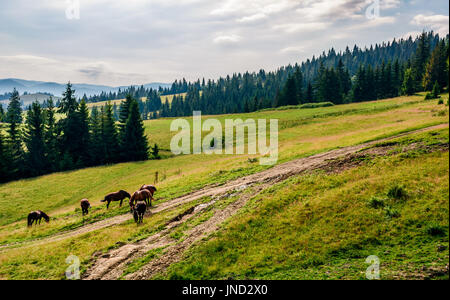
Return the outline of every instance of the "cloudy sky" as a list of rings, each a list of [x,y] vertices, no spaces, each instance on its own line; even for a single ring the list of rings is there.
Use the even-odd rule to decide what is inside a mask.
[[[442,0],[219,0],[0,0],[0,78],[16,78],[47,81],[119,85],[140,84],[152,82],[171,82],[175,79],[185,77],[191,81],[200,77],[215,78],[236,72],[255,71],[260,69],[273,70],[280,66],[304,60],[332,47],[338,50],[356,44],[363,46],[432,29],[442,34],[449,33],[449,3]]]

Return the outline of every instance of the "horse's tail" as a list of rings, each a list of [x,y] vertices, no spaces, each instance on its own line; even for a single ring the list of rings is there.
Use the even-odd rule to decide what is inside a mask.
[[[107,201],[105,197],[104,199],[99,202],[106,202]]]
[[[27,226],[30,227],[31,225],[32,218],[31,214],[29,214],[27,220]]]

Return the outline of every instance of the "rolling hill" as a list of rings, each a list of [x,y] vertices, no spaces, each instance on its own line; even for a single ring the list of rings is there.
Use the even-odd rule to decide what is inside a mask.
[[[41,81],[35,81],[11,78],[5,79],[0,79],[0,94],[11,92],[15,87],[22,95],[24,92],[33,93],[45,92],[50,93],[56,96],[62,96],[63,91],[64,93],[66,83],[45,82]],[[106,92],[113,92],[122,89],[126,88],[126,86],[113,87],[104,85],[80,84],[73,84],[73,87],[76,91],[76,96],[81,97],[85,94],[88,96],[92,95],[99,94],[103,91]],[[161,87],[165,88],[170,86],[170,84],[162,83],[149,83],[144,85],[144,87],[157,89],[157,88]]]
[[[244,114],[213,116],[223,124],[226,119],[261,119],[274,118],[279,120],[279,161],[275,167],[259,166],[256,155],[183,155],[160,160],[119,164],[53,174],[0,185],[0,279],[62,279],[67,265],[64,260],[71,254],[80,258],[82,278],[111,279],[322,279],[330,278],[363,279],[367,268],[366,257],[376,255],[382,262],[381,279],[412,278],[448,278],[448,106],[438,104],[438,100],[424,101],[424,94],[391,99],[318,108],[290,107]],[[121,209],[115,202],[108,211],[100,201],[107,193],[121,189],[132,192],[144,184],[155,183],[158,188],[154,203],[142,226],[135,226],[126,204]],[[157,143],[166,150],[174,133],[170,131],[171,118],[145,121],[146,133],[151,144]],[[51,215],[50,223],[27,230],[25,219],[28,212],[40,208]],[[88,217],[81,218],[79,200],[87,197],[93,205]],[[442,97],[448,101],[448,93]]]

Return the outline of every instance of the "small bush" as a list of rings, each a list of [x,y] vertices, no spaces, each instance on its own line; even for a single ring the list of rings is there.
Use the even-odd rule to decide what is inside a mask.
[[[436,223],[430,223],[426,228],[426,233],[432,236],[441,236],[445,235],[445,227],[440,225]]]
[[[400,214],[398,210],[389,206],[385,207],[385,209],[386,217],[390,219],[396,218],[400,217]]]
[[[401,185],[395,185],[390,188],[387,194],[388,197],[392,199],[399,200],[404,200],[408,197],[406,189]]]
[[[444,101],[441,97],[438,102],[438,105],[443,105],[444,103]]]
[[[385,205],[384,199],[381,199],[376,197],[372,197],[368,202],[369,207],[376,209],[381,208],[383,208]]]
[[[430,100],[435,99],[432,94],[428,92],[425,96],[425,100]]]
[[[321,102],[319,103],[306,103],[299,106],[299,108],[304,109],[310,108],[314,108],[327,107],[333,106],[335,105],[331,102]]]

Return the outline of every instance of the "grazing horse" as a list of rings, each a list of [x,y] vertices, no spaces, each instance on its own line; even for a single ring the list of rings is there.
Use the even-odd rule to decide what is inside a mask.
[[[147,191],[149,190],[143,189],[145,190],[137,191],[135,192],[130,199],[129,203],[130,205],[131,210],[133,210],[133,205],[138,202],[141,201],[145,201],[147,205],[151,207],[152,206],[151,201],[153,197],[152,196],[151,192]]]
[[[121,190],[120,191],[115,193],[111,193],[105,196],[104,200],[101,200],[101,202],[107,202],[107,209],[109,208],[110,202],[115,201],[120,201],[120,206],[121,208],[124,199],[127,198],[131,199],[131,195],[128,192]]]
[[[42,217],[48,223],[50,218],[49,217],[48,215],[43,212],[39,210],[38,211],[34,211],[29,213],[28,218],[28,228],[29,226],[30,228],[35,221],[35,225],[40,224]]]
[[[144,185],[140,188],[141,192],[143,190],[147,190],[152,194],[152,198],[154,194],[157,190],[155,186],[151,185]]]
[[[144,214],[145,214],[147,207],[146,203],[144,201],[140,201],[134,206],[133,211],[133,215],[134,219],[137,224],[142,223],[143,223]]]
[[[82,211],[82,214],[83,216],[88,214],[89,213],[89,209],[91,206],[88,200],[89,199],[82,199],[80,203]]]

